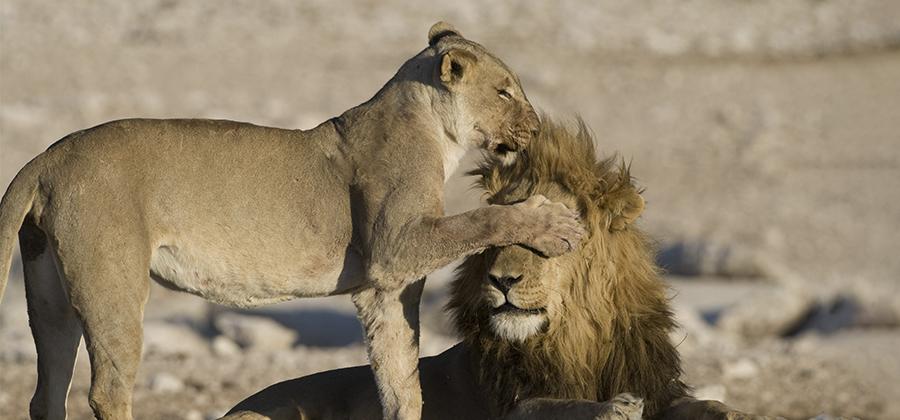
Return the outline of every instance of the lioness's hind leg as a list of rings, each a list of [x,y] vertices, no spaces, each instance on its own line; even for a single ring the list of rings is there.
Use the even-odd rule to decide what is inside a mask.
[[[369,357],[377,385],[385,419],[417,419],[421,418],[422,400],[418,369],[419,305],[425,278],[423,278],[400,289],[389,291],[379,290],[372,288],[355,293],[352,297],[365,332]]]
[[[95,246],[89,243],[79,243],[80,248],[102,254],[90,256],[88,263],[77,263],[66,267],[66,274],[69,279],[71,300],[81,319],[91,364],[91,385],[89,395],[90,405],[96,417],[102,420],[131,419],[132,393],[142,349],[142,325],[143,309],[149,293],[149,252],[143,252],[139,245],[123,242],[122,238],[136,238],[140,235],[119,235],[118,240]],[[60,257],[65,267],[67,256],[72,256],[61,248]]]
[[[38,358],[38,379],[36,388],[30,404],[30,415],[32,419],[66,419],[66,403],[82,333],[81,325],[64,289],[56,261],[55,252],[49,245],[43,232],[27,221],[20,231],[20,242],[22,250],[29,318]]]

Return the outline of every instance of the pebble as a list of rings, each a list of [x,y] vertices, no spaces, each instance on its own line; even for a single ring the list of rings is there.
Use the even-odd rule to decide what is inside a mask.
[[[155,393],[173,393],[178,392],[184,389],[184,384],[181,379],[170,373],[164,372],[154,374],[150,379],[149,388]]]
[[[214,321],[215,327],[225,336],[243,348],[271,351],[283,350],[292,348],[298,337],[296,332],[285,327],[273,320],[259,316],[252,316],[226,312],[218,314]]]
[[[16,363],[28,363],[36,360],[36,352],[33,339],[30,330],[26,327],[19,327],[16,328],[0,329],[3,333],[0,337],[0,361]]]
[[[725,400],[727,393],[726,387],[721,384],[710,384],[702,386],[696,388],[694,392],[694,397],[699,400],[713,400],[722,402]]]
[[[782,288],[777,288],[770,291],[760,292],[725,310],[717,322],[717,327],[722,331],[742,337],[749,340],[757,340],[767,337],[778,337],[788,333],[801,323],[816,303],[811,297],[803,293]]]
[[[212,340],[211,347],[214,354],[221,357],[232,357],[241,354],[241,349],[234,341],[223,335],[219,335]]]
[[[755,362],[748,358],[742,358],[734,362],[726,365],[723,369],[723,376],[728,379],[746,380],[757,376],[759,372],[757,365]]]
[[[208,342],[192,328],[186,325],[179,324],[161,321],[147,321],[144,326],[144,340],[143,345],[145,354],[174,355],[178,356],[191,355],[196,355],[208,353]]]
[[[205,416],[200,411],[192,409],[193,410],[189,410],[183,417],[183,420],[206,420]]]

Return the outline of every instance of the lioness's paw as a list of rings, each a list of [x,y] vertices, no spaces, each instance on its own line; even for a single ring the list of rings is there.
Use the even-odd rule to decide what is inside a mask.
[[[530,197],[524,201],[518,204],[519,206],[533,209],[539,207],[544,204],[550,203],[550,200],[545,197],[545,195],[537,194]]]
[[[526,232],[528,239],[522,244],[529,247],[548,257],[555,257],[571,251],[578,247],[585,233],[578,214],[561,203],[552,202],[542,195],[536,195],[516,205],[527,212],[527,219],[531,222],[525,224],[531,228],[531,232]]]
[[[611,410],[614,415],[607,417],[600,417],[606,419],[637,420],[641,420],[643,408],[644,407],[643,400],[628,393],[621,393],[614,397],[610,402]]]

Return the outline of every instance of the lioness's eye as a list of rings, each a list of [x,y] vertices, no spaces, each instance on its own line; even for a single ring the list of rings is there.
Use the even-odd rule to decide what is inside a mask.
[[[504,89],[498,89],[498,95],[505,100],[509,100],[512,98],[511,93]]]

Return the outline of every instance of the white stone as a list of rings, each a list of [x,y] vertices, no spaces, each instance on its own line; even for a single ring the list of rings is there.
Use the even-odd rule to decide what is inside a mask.
[[[203,414],[199,411],[194,409],[192,409],[183,415],[183,420],[205,420],[205,418]]]
[[[28,328],[9,328],[11,329],[0,330],[3,334],[0,337],[0,361],[18,363],[22,363],[33,362],[37,357],[33,339]]]
[[[199,334],[189,326],[160,321],[147,321],[144,326],[143,346],[145,354],[170,355],[191,355],[208,354],[209,348],[208,342]]]
[[[724,401],[726,397],[727,393],[726,387],[721,384],[709,384],[696,388],[693,396],[699,400],[707,400]]]
[[[170,373],[166,372],[155,373],[150,379],[149,388],[156,393],[173,393],[178,392],[184,389],[184,384],[181,379]]]
[[[757,376],[760,371],[755,362],[747,358],[742,358],[734,362],[726,365],[723,370],[723,376],[727,379],[731,379],[746,380]]]
[[[283,350],[292,348],[297,339],[297,335],[295,331],[288,329],[271,319],[260,316],[253,316],[227,312],[218,314],[214,322],[215,327],[224,335],[243,348],[256,350],[273,351]]]
[[[816,302],[807,294],[787,288],[777,288],[769,291],[757,293],[724,311],[717,323],[717,327],[724,331],[752,341],[767,337],[777,337],[789,332],[800,323],[809,312]]]
[[[214,354],[221,357],[232,357],[241,354],[241,349],[234,341],[223,335],[219,335],[214,338],[211,345]]]

